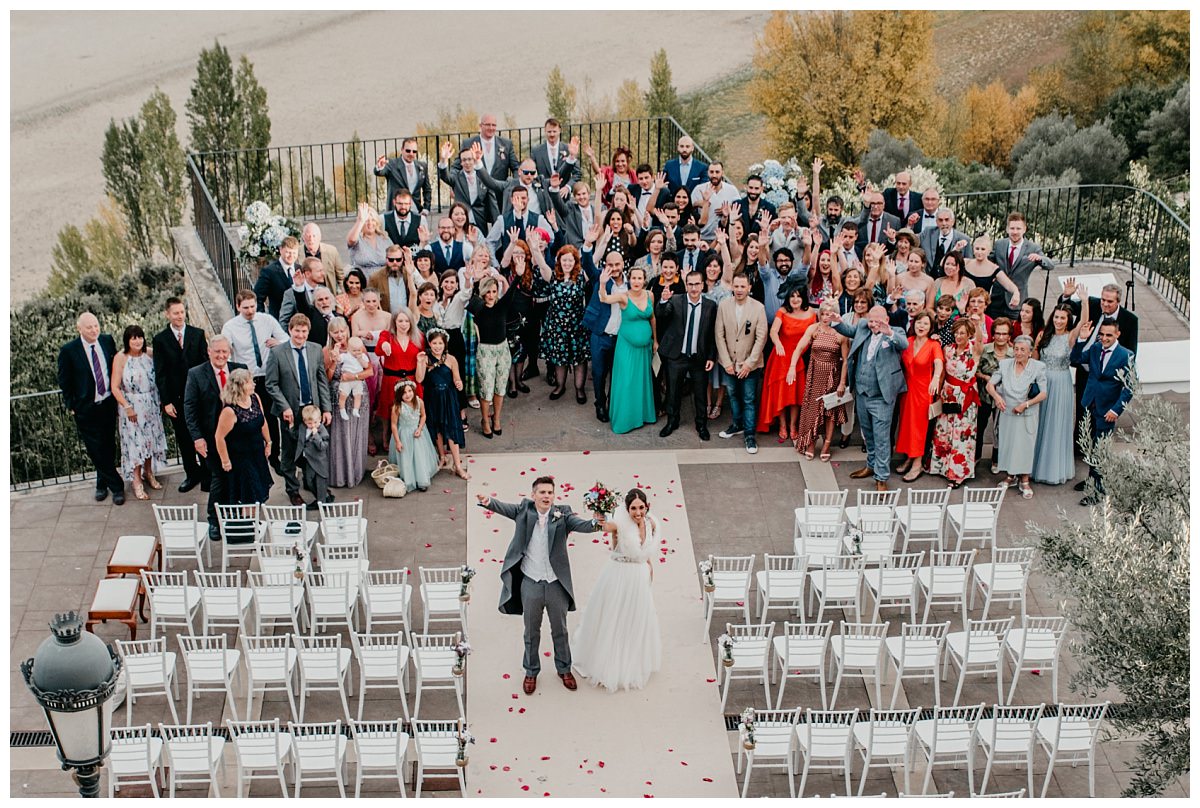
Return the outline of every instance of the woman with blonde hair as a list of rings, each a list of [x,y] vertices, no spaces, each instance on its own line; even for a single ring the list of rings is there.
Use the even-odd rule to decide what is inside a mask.
[[[364,474],[363,457],[367,451],[370,428],[370,417],[344,419],[334,418],[329,428],[330,438],[330,455],[329,486],[334,487],[352,487],[358,484]],[[348,351],[351,331],[345,319],[336,316],[328,324],[328,342],[323,351],[324,368],[331,387],[331,394],[336,397],[340,381],[372,381],[376,374],[377,362],[355,374],[348,374],[341,364],[341,356]]]
[[[478,332],[478,341],[476,347],[476,372],[479,402],[481,407],[481,434],[488,439],[502,434],[500,418],[509,371],[512,362],[507,337],[507,318],[514,285],[501,297],[499,280],[489,275],[478,280],[467,306]],[[528,271],[523,264],[516,264],[513,273],[518,274]]]
[[[977,288],[981,288],[987,292],[990,298],[993,285],[998,282],[1009,294],[1009,307],[1015,309],[1019,307],[1021,301],[1019,288],[1000,267],[989,259],[994,244],[987,234],[978,237],[974,240],[972,257],[963,261],[961,271],[963,277],[971,280]]]
[[[808,350],[809,357],[803,403],[800,409],[799,434],[795,447],[809,459],[813,459],[816,439],[823,433],[824,442],[820,460],[827,463],[832,455],[834,427],[845,424],[847,418],[845,404],[838,405],[831,410],[826,408],[821,398],[829,393],[844,394],[847,387],[847,359],[851,341],[834,329],[830,323],[839,313],[839,304],[832,299],[826,299],[819,307],[818,323],[804,333],[791,356],[788,378],[794,377],[802,354]]]
[[[356,220],[347,236],[347,244],[351,261],[354,267],[362,271],[365,277],[369,280],[373,274],[386,265],[386,252],[391,242],[385,231],[382,218],[378,212],[366,202],[361,202],[358,207]]]
[[[216,450],[223,468],[228,474],[226,493],[230,504],[252,504],[266,502],[273,481],[266,461],[272,447],[261,400],[254,391],[254,380],[248,369],[240,368],[231,372],[220,397],[223,404],[215,432]],[[292,458],[285,458],[283,462],[290,462]]]

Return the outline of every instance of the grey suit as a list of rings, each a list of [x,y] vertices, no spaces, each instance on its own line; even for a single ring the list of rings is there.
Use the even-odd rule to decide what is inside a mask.
[[[995,242],[991,258],[1008,276],[1019,289],[1022,300],[1028,297],[1028,282],[1032,273],[1039,265],[1048,272],[1053,269],[1054,263],[1041,247],[1027,238],[1022,239],[1015,252],[1013,262],[1008,261],[1012,245],[1010,239],[1002,238]],[[992,300],[986,312],[993,317],[1006,316],[1016,320],[1019,314],[1019,309],[1010,309],[1007,305],[1008,292],[997,282],[992,289]],[[1041,256],[1040,264],[1036,264],[1029,258],[1033,255]]]
[[[941,261],[937,260],[937,251],[940,245],[942,237],[942,231],[935,227],[921,232],[919,236],[920,244],[926,255],[927,270],[935,279],[944,276],[941,265]],[[956,228],[952,228],[949,239],[948,249],[943,253],[942,261],[946,253],[950,252],[959,241],[966,241],[967,247],[963,251],[969,251],[973,240],[966,234]],[[964,254],[964,258],[969,256]]]
[[[485,508],[513,520],[515,524],[513,537],[507,549],[501,571],[502,589],[499,606],[501,614],[524,614],[525,626],[524,636],[525,644],[524,667],[526,675],[536,676],[541,669],[540,638],[543,610],[549,614],[555,657],[555,668],[560,675],[571,670],[571,655],[567,636],[566,613],[576,609],[567,546],[567,535],[572,532],[596,532],[601,526],[593,519],[584,519],[574,514],[569,506],[553,504],[547,520],[547,535],[550,566],[557,580],[553,582],[527,581],[521,567],[538,521],[538,514],[534,502],[528,498],[514,504],[490,499]]]
[[[542,183],[548,186],[550,182],[550,176],[555,173],[559,174],[562,184],[568,186],[582,178],[582,171],[577,159],[567,162],[569,151],[567,144],[560,140],[557,145],[556,152],[558,156],[555,168],[551,170],[549,159],[549,145],[544,142],[538,144],[533,147],[530,155],[534,161],[538,176]]]
[[[330,438],[327,428],[323,425],[318,425],[316,436],[309,436],[307,427],[301,426],[298,431],[298,442],[296,447],[295,464],[303,466],[303,478],[304,488],[315,496],[317,502],[326,501],[328,494],[328,483],[330,464],[329,450]]]
[[[303,428],[301,410],[303,405],[294,349],[290,340],[271,349],[267,358],[265,370],[265,386],[270,397],[272,414],[280,418],[280,468],[288,495],[299,494],[300,485],[295,473],[296,450],[298,441],[298,430]],[[306,342],[303,350],[310,392],[311,403],[317,405],[323,414],[333,412],[330,387],[323,371],[322,349],[314,343]],[[290,428],[281,416],[287,409],[293,413],[293,422]]]
[[[855,394],[856,411],[867,450],[867,461],[877,481],[884,482],[890,477],[891,442],[891,426],[895,402],[898,396],[907,389],[900,357],[909,344],[903,329],[894,327],[877,348],[873,357],[867,361],[868,348],[873,333],[865,319],[852,326],[840,321],[834,326],[837,331],[852,340],[848,360],[847,377]]]

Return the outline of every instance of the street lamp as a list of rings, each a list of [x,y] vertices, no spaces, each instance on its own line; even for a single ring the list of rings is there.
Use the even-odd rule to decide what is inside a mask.
[[[94,635],[83,631],[83,622],[75,611],[64,614],[57,614],[50,623],[52,635],[41,644],[34,656],[22,663],[21,670],[27,685],[44,711],[63,770],[74,769],[74,777],[82,797],[99,797],[100,769],[110,750],[110,730],[120,661],[106,644]]]

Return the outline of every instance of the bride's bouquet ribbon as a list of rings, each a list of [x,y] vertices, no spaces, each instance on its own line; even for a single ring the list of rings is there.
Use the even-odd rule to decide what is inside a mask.
[[[592,512],[603,513],[613,513],[618,502],[619,494],[609,486],[598,481],[583,494],[583,501],[586,508]]]

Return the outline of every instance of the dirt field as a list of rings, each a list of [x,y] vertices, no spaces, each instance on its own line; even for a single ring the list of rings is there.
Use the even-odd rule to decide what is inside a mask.
[[[56,233],[64,224],[82,225],[93,213],[104,192],[99,157],[108,120],[132,116],[157,84],[171,97],[186,147],[185,104],[199,51],[219,38],[236,60],[246,53],[268,93],[274,145],[347,140],[355,130],[364,138],[400,135],[456,104],[511,116],[519,125],[534,125],[544,117],[544,77],[557,62],[576,86],[589,76],[598,95],[613,93],[624,78],[636,78],[644,88],[651,54],[665,46],[678,88],[686,92],[747,64],[767,13],[692,11],[653,13],[491,13],[367,12],[338,14],[266,12],[178,13],[11,13],[11,49],[11,255],[10,288],[14,303],[30,298],[44,286]]]

